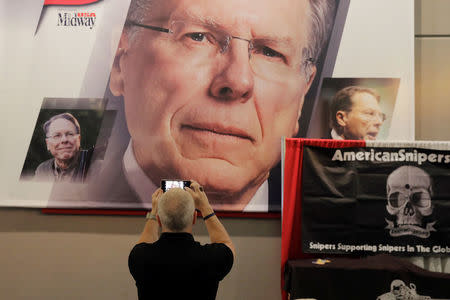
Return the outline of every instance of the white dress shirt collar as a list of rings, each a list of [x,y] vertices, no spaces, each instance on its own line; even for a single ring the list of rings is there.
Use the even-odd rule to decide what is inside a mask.
[[[339,140],[344,140],[344,138],[342,136],[338,135],[338,133],[334,130],[336,129],[332,129],[331,131],[331,135],[332,139]]]

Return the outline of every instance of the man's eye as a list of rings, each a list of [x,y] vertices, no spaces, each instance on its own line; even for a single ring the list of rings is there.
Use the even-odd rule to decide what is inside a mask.
[[[55,139],[61,138],[61,134],[56,134],[52,136],[54,137],[52,138],[57,138]]]
[[[70,132],[65,134],[67,135],[65,136],[69,137],[73,137],[74,135],[74,133]]]
[[[286,58],[284,55],[277,51],[269,47],[265,46],[257,46],[253,49],[253,53],[256,54],[260,55],[270,60],[279,60],[285,62],[286,62]]]
[[[372,117],[376,115],[378,113],[375,111],[364,111],[366,112],[362,112],[365,114]]]
[[[283,55],[276,51],[268,47],[263,47],[262,52],[263,55],[270,57],[281,57],[282,59]]]
[[[204,33],[198,32],[195,32],[187,34],[188,37],[195,41],[200,42],[204,40],[206,36]]]

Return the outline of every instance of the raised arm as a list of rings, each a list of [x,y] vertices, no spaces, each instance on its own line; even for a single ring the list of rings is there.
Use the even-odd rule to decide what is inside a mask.
[[[158,203],[159,199],[163,193],[163,192],[159,187],[152,195],[152,209],[150,213],[148,214],[148,218],[140,238],[137,243],[139,243],[138,244],[143,242],[148,243],[152,243],[159,239],[159,234],[158,236],[159,225],[157,219],[157,215]]]
[[[195,202],[196,209],[200,211],[203,217],[209,217],[204,221],[210,238],[211,243],[222,243],[229,247],[235,257],[235,249],[230,237],[222,224],[218,218],[215,214],[202,187],[195,181],[191,181],[191,187],[186,189],[192,196]]]

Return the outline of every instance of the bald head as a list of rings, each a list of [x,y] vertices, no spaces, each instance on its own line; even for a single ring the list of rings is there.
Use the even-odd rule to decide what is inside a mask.
[[[185,231],[192,225],[195,209],[194,201],[191,195],[183,189],[177,188],[172,188],[163,194],[159,200],[158,207],[158,215],[164,231],[166,229],[173,232],[181,232]]]

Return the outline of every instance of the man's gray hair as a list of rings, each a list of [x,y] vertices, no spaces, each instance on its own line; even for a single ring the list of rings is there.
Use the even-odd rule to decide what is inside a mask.
[[[303,65],[306,66],[305,70],[308,78],[311,70],[311,64],[315,64],[327,42],[332,28],[336,7],[336,0],[309,0],[310,8],[309,22],[310,26],[310,30],[307,39],[308,46],[303,49]],[[128,11],[127,20],[142,23],[146,17],[150,16],[151,10],[152,0],[131,0],[130,6]],[[130,34],[133,36],[135,29],[128,29]]]
[[[312,64],[316,64],[323,49],[326,45],[330,35],[336,11],[336,0],[309,0],[310,6],[309,25],[311,26],[308,35],[307,46],[303,51],[303,63],[306,64],[306,73],[308,78],[311,70],[309,61],[311,60]]]
[[[163,226],[169,230],[175,232],[181,232],[187,228],[188,226],[192,224],[194,215],[195,207],[194,201],[191,195],[186,191],[180,188],[172,188],[163,194],[159,200],[158,205],[158,211],[157,213]]]
[[[56,115],[52,117],[43,124],[43,130],[44,130],[46,137],[48,133],[48,129],[52,122],[58,119],[65,119],[69,121],[75,126],[77,135],[78,134],[80,134],[80,126],[78,121],[72,114],[65,112],[67,113],[63,113]]]

